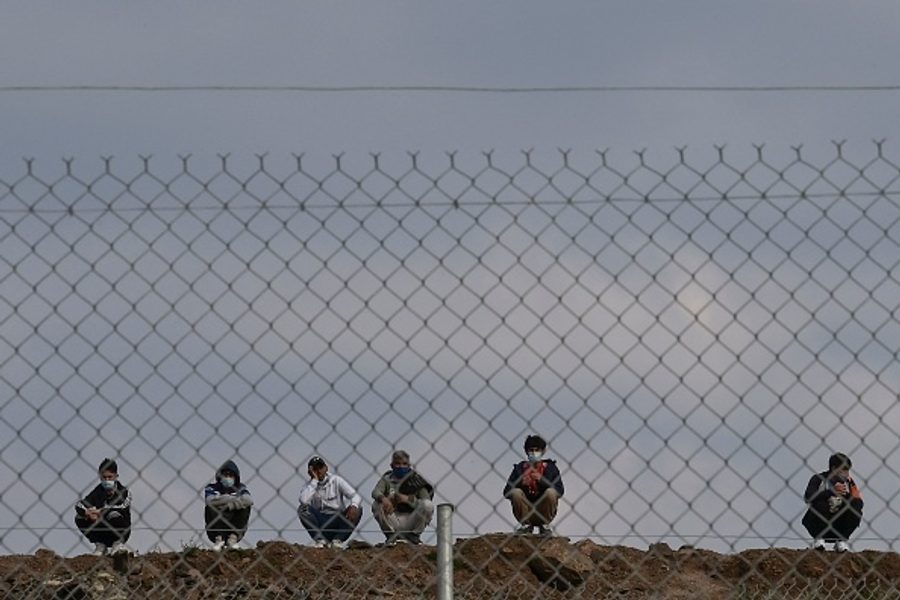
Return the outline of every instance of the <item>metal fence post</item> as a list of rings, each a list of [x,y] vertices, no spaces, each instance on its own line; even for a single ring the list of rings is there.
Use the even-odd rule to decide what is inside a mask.
[[[438,504],[437,513],[437,576],[438,580],[437,591],[437,600],[453,600],[453,551],[452,528],[452,518],[454,506],[448,503]]]

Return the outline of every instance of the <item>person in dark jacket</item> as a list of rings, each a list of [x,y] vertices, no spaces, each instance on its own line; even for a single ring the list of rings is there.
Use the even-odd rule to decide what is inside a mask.
[[[859,488],[850,475],[851,459],[843,453],[835,453],[829,459],[829,470],[813,475],[809,481],[804,494],[808,508],[801,522],[814,539],[813,547],[818,550],[824,550],[827,542],[833,543],[835,552],[845,552],[849,550],[848,539],[855,529],[860,525],[863,507],[863,501]]]
[[[129,490],[118,481],[118,467],[116,461],[105,457],[98,468],[100,482],[87,496],[76,503],[75,510],[76,514],[75,521],[76,526],[94,545],[94,555],[102,555],[111,553],[127,552],[125,545],[131,534],[131,495]]]
[[[204,513],[207,537],[213,544],[213,550],[220,551],[226,547],[233,549],[240,549],[239,542],[246,533],[253,502],[249,489],[241,482],[239,469],[233,461],[228,460],[215,472],[215,481],[204,488],[205,508]]]
[[[549,525],[556,516],[560,497],[564,495],[564,487],[560,472],[555,461],[543,457],[547,446],[546,440],[537,435],[529,435],[525,441],[524,447],[527,459],[516,464],[508,478],[503,493],[504,497],[510,500],[514,516],[519,524],[516,530],[516,534],[531,534],[536,526],[540,535],[553,535]]]

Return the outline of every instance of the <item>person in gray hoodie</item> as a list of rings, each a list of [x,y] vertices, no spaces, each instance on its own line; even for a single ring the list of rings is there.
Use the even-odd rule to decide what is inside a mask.
[[[213,544],[213,550],[220,551],[226,547],[239,550],[239,541],[245,536],[253,502],[249,489],[240,481],[240,471],[235,463],[229,459],[216,471],[215,482],[209,484],[204,488],[205,508],[204,514],[207,536]]]

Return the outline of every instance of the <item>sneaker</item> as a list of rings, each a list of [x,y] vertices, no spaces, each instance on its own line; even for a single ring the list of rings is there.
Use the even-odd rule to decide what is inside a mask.
[[[407,532],[403,537],[403,541],[410,544],[415,545],[421,545],[422,543],[421,538],[419,533],[413,532]]]
[[[850,549],[849,544],[845,541],[839,541],[834,544],[834,551],[841,553],[848,552]]]
[[[517,535],[531,535],[533,528],[531,525],[523,524],[515,529],[514,533]]]
[[[225,544],[224,540],[220,537],[216,537],[214,542],[212,545],[212,550],[218,552],[223,551]]]
[[[233,534],[229,534],[226,544],[228,548],[233,550],[237,550],[241,549],[237,536]]]
[[[94,548],[93,555],[98,556],[104,556],[107,551],[107,546],[102,543],[95,543]]]
[[[347,548],[347,542],[335,539],[330,542],[330,547],[337,550],[343,550]]]
[[[812,548],[815,550],[820,551],[824,551],[826,548],[826,544],[824,540],[822,539],[815,539]]]
[[[552,529],[546,525],[539,525],[538,528],[538,535],[544,537],[552,537],[553,533]]]
[[[128,548],[124,543],[120,542],[116,542],[112,547],[110,551],[111,554],[121,554],[128,553]]]
[[[328,542],[324,539],[319,538],[321,539],[318,539],[314,540],[313,547],[318,548],[325,548],[328,544]]]

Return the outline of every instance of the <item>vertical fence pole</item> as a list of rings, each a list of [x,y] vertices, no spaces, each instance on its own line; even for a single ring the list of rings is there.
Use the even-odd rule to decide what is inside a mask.
[[[437,600],[453,600],[453,551],[452,528],[452,517],[454,509],[453,504],[446,503],[437,505]]]

